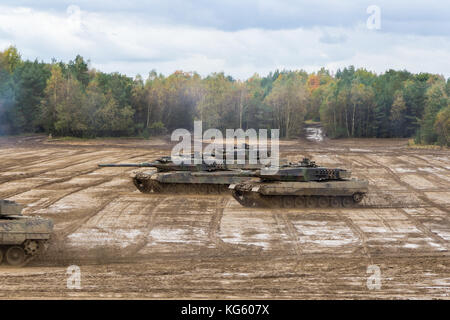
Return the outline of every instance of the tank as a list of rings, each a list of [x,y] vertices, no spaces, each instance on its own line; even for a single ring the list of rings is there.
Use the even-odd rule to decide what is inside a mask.
[[[245,164],[219,164],[215,163],[209,164],[203,160],[201,164],[190,164],[182,162],[179,164],[175,164],[170,157],[163,157],[149,163],[127,164],[99,164],[100,167],[140,167],[153,168],[148,170],[133,172],[131,175],[132,180],[137,189],[144,193],[173,193],[212,194],[229,193],[228,189],[229,185],[243,182],[252,178],[245,174],[244,175],[242,170],[251,171],[262,168],[262,164],[249,164],[247,160]]]
[[[47,248],[47,243],[51,236],[53,229],[53,224],[52,220],[39,217],[31,217],[22,215],[23,206],[13,201],[5,200],[0,200],[0,264],[5,261],[8,264],[14,266],[24,266],[30,261]]]
[[[222,150],[222,152],[216,154],[214,153],[213,152],[212,156],[217,158],[226,159],[226,157],[230,156],[234,159],[238,158],[239,154],[243,154],[245,159],[248,160],[250,157],[251,152],[251,148],[249,144],[245,143],[239,146],[234,146],[234,147],[233,151],[229,152],[226,150]],[[262,152],[263,150],[267,157],[271,157],[271,153],[270,150],[261,149],[257,148],[256,152],[256,159],[259,160],[261,152]]]
[[[233,196],[241,205],[248,207],[340,207],[351,207],[361,202],[368,191],[368,181],[355,179],[351,179],[351,172],[345,169],[321,167],[315,164],[316,163],[306,158],[299,163],[281,167],[274,175],[265,168],[252,172],[246,172],[245,175],[258,178],[257,180],[251,180],[229,186]]]

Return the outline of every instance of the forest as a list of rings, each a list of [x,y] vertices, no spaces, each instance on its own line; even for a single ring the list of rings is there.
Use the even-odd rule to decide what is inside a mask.
[[[133,78],[119,73],[105,73],[90,67],[89,62],[79,55],[67,63],[54,60],[50,63],[22,59],[16,47],[12,46],[0,52],[0,135],[13,135],[31,133],[46,133],[55,136],[70,136],[87,138],[102,137],[137,136],[146,137],[168,133],[177,128],[192,129],[194,120],[203,120],[203,129],[214,128],[223,130],[227,128],[279,128],[281,137],[294,138],[300,135],[306,122],[320,122],[329,138],[367,137],[390,138],[414,138],[416,144],[433,144],[450,147],[450,80],[441,75],[426,73],[415,74],[404,70],[389,70],[381,74],[350,66],[333,73],[323,68],[316,72],[277,70],[264,77],[256,74],[244,81],[235,79],[222,73],[213,73],[203,78],[195,72],[178,71],[166,76],[151,70],[145,79],[139,75]]]

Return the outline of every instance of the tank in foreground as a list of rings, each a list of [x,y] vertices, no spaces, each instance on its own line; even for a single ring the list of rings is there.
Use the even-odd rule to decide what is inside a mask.
[[[15,266],[23,266],[45,250],[47,246],[47,243],[50,238],[53,231],[53,224],[52,220],[39,217],[31,217],[22,215],[23,206],[15,202],[7,200],[0,200],[0,263],[5,262],[10,265]]]
[[[247,172],[248,176],[260,178],[257,181],[251,180],[236,184],[232,184],[228,187],[232,192],[233,197],[242,205],[248,207],[282,207],[289,208],[296,207],[300,208],[309,207],[351,207],[361,202],[368,191],[368,182],[364,180],[351,179],[351,172],[344,169],[320,167],[308,159],[303,159],[303,161],[297,164],[281,167],[274,175],[266,169],[262,169],[255,172]]]

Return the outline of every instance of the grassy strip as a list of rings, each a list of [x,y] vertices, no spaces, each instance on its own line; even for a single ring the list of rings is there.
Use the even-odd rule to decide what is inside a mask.
[[[415,139],[409,139],[408,142],[408,148],[421,149],[429,149],[444,150],[448,150],[449,148],[445,146],[434,145],[416,144],[414,140]]]

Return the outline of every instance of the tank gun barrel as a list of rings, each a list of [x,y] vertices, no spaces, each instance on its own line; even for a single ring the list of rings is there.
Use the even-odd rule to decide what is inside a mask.
[[[145,162],[141,163],[134,163],[116,164],[98,164],[99,167],[154,167],[158,164],[152,163]]]
[[[113,164],[98,164],[99,167],[148,167],[155,168],[159,171],[165,171],[163,172],[174,171],[225,171],[232,170],[232,168],[228,168],[226,164],[221,165],[217,164],[208,164],[204,163],[200,164],[187,164],[183,163],[179,164],[170,163],[152,162],[150,163],[146,162],[141,163],[135,163]]]

